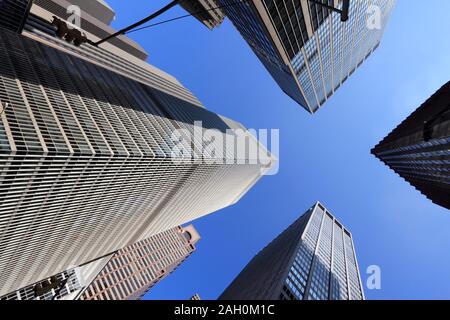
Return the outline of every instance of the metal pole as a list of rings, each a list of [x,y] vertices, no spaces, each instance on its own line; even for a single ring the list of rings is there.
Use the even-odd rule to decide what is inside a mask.
[[[342,10],[321,2],[317,0],[308,0],[311,2],[326,8],[333,11],[341,14],[341,21],[344,22],[348,21],[349,17],[350,0],[343,0],[343,5]]]
[[[343,0],[343,7],[341,15],[341,21],[344,22],[348,21],[349,17],[350,0]]]

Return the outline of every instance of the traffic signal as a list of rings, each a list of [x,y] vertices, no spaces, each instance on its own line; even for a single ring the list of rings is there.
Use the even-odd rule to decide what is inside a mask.
[[[56,36],[59,38],[63,38],[69,30],[69,29],[66,22],[63,21],[55,16],[53,16],[53,18],[52,25],[56,27]]]
[[[45,294],[49,292],[53,289],[58,289],[61,285],[61,281],[55,276],[51,277],[51,278],[41,282],[37,284],[33,287],[34,291],[35,297],[38,297]]]
[[[55,32],[57,37],[61,39],[64,39],[66,42],[71,43],[78,47],[82,45],[83,43],[87,43],[88,41],[87,37],[79,30],[74,28],[69,28],[68,24],[64,21],[55,16],[53,16],[53,18],[52,25],[56,27],[56,31]]]

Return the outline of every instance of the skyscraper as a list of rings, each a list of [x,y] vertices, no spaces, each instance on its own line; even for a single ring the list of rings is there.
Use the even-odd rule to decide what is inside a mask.
[[[396,0],[350,0],[349,21],[342,22],[340,15],[309,0],[252,0],[248,1],[218,0],[226,15],[230,19],[257,56],[284,92],[311,113],[316,112],[328,99],[371,54],[379,45],[389,17]],[[341,1],[323,0],[321,2],[337,8],[341,7]]]
[[[94,0],[90,1],[80,0],[34,0],[31,9],[31,15],[27,24],[27,30],[32,32],[39,30],[44,32],[51,33],[48,29],[48,22],[52,21],[54,15],[73,24],[79,18],[81,32],[85,32],[90,40],[95,41],[105,38],[117,32],[110,25],[115,16],[113,9],[103,0]],[[118,56],[122,59],[132,59],[131,62],[135,62],[145,69],[150,67],[146,64],[141,63],[148,58],[148,53],[137,43],[124,35],[120,35],[111,39],[101,47],[108,52],[114,54],[107,60],[102,60],[103,63],[114,61],[113,57]],[[77,14],[77,8],[73,6],[78,6],[80,15]],[[90,50],[85,47],[81,52]],[[132,67],[128,67],[128,73],[130,73]],[[100,54],[96,53],[97,59],[101,61],[98,56]],[[141,75],[141,73],[135,73],[135,75]],[[133,57],[138,59],[136,62]]]
[[[450,175],[449,171],[450,157],[450,82],[448,82],[415,111],[376,146],[372,150],[372,154],[382,161],[404,179],[433,202],[450,210]]]
[[[115,253],[108,263],[94,280],[83,292],[80,298],[82,300],[133,300],[140,299],[152,287],[171,273],[185,260],[195,251],[195,244],[201,239],[194,227],[191,225],[185,228],[176,227],[124,248]]]
[[[358,300],[364,299],[363,291],[351,233],[338,221],[331,214],[321,203],[317,203],[289,227],[265,248],[256,255],[219,298],[223,300]]]
[[[235,203],[253,186],[270,166],[272,159],[268,156],[268,162],[254,161],[249,154],[238,154],[227,148],[224,153],[205,154],[205,148],[221,151],[224,145],[218,140],[204,140],[212,131],[226,142],[244,136],[250,145],[264,149],[241,124],[206,110],[196,97],[171,76],[145,62],[146,53],[135,43],[123,36],[98,47],[87,44],[77,47],[65,40],[55,37],[55,28],[50,25],[54,15],[68,20],[65,6],[72,4],[63,0],[35,0],[22,35],[4,29],[0,31],[0,195],[0,296],[92,261],[157,234]],[[90,6],[81,15],[81,29],[93,42],[114,31],[104,22],[90,15],[95,6]]]
[[[171,273],[195,251],[195,244],[200,240],[200,236],[194,227],[191,225],[186,227],[176,227],[121,249],[111,254],[76,268],[68,270],[0,297],[0,300],[127,300],[140,299],[149,289]]]
[[[184,0],[180,2],[181,6],[209,29],[212,29],[220,25],[223,21],[225,16],[223,12],[220,8],[216,0]]]

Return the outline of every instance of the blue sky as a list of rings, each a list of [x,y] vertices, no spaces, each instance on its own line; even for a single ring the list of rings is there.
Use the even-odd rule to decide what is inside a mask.
[[[265,177],[237,204],[194,222],[202,237],[197,250],[176,272],[156,286],[145,298],[150,299],[186,299],[198,292],[203,299],[216,299],[253,256],[319,199],[352,232],[364,284],[367,278],[365,271],[369,265],[380,265],[382,273],[382,290],[365,290],[367,299],[450,299],[450,211],[433,204],[370,154],[369,150],[439,88],[450,79],[450,18],[450,0],[429,0],[425,6],[421,1],[398,0],[380,48],[358,69],[317,114],[312,117],[282,92],[228,20],[217,30],[211,32],[191,18],[152,28],[131,35],[150,53],[149,62],[175,76],[201,100],[208,109],[239,121],[249,128],[280,129],[280,171],[278,175]],[[108,0],[117,13],[114,27],[123,27],[158,9],[168,2],[160,0],[143,1]],[[185,14],[179,7],[165,14],[163,19]]]

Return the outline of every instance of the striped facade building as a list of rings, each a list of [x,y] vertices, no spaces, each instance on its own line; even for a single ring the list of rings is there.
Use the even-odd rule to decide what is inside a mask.
[[[176,227],[119,250],[110,260],[90,285],[85,289],[79,300],[135,300],[141,298],[156,284],[171,273],[195,251],[195,244],[201,239],[194,227],[191,225],[185,228]]]
[[[265,248],[256,255],[218,299],[224,300],[364,300],[364,295],[352,237],[350,233],[321,203],[317,203]]]
[[[217,0],[227,16],[235,26],[282,90],[310,113],[315,113],[372,53],[379,45],[392,10],[396,0],[350,0],[349,21],[342,22],[339,14],[308,0],[254,0],[238,2],[234,0]],[[337,8],[341,8],[341,0],[320,0],[325,4]]]
[[[377,145],[372,150],[372,154],[384,163],[434,203],[450,210],[450,82],[448,82],[434,94]]]
[[[201,138],[207,129],[213,129],[226,141],[237,138],[234,129],[239,129],[251,145],[263,148],[241,124],[206,110],[196,97],[171,76],[145,62],[146,54],[137,44],[123,37],[99,47],[88,45],[77,47],[55,36],[55,30],[50,24],[53,15],[67,19],[61,7],[71,3],[63,0],[45,1],[35,0],[22,35],[0,28],[0,296],[108,255],[120,249],[235,203],[253,186],[270,166],[273,159],[267,154],[268,162],[249,161],[247,154],[236,154],[230,151],[203,157],[204,146],[212,146]],[[114,31],[105,22],[92,16],[99,7],[93,6],[82,12],[81,29],[93,42]],[[174,148],[185,150],[182,154],[173,154]],[[216,148],[223,147],[216,138]],[[174,131],[183,133],[174,138]]]

